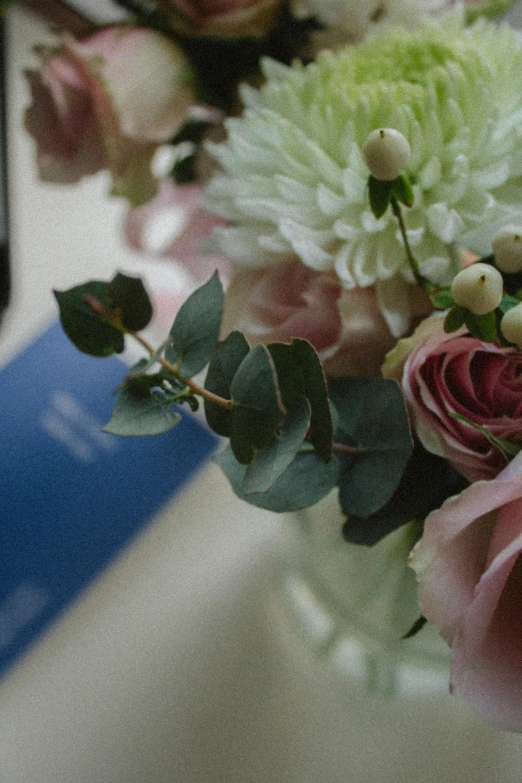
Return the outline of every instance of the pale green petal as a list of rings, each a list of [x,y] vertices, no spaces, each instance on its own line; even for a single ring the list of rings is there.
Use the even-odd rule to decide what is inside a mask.
[[[296,252],[305,264],[316,270],[334,270],[346,288],[385,283],[380,300],[392,322],[391,288],[412,279],[396,220],[389,211],[377,221],[368,207],[368,173],[360,149],[371,129],[393,126],[407,137],[412,151],[406,171],[414,187],[415,204],[404,212],[407,232],[423,273],[437,283],[449,282],[455,270],[455,247],[472,231],[507,222],[522,201],[522,39],[517,31],[481,19],[470,27],[463,27],[461,9],[441,23],[432,22],[414,31],[391,29],[340,51],[322,51],[313,64],[285,66],[270,60],[262,62],[266,81],[261,89],[245,88],[242,93],[247,109],[241,117],[227,120],[228,140],[208,147],[223,170],[208,186],[204,202],[211,211],[231,222],[228,228],[218,230],[215,244],[237,263],[266,264]]]

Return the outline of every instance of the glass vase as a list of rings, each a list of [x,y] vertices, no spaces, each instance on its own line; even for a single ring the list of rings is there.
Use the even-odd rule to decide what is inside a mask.
[[[324,500],[296,515],[295,538],[286,555],[282,583],[284,600],[297,631],[316,654],[330,663],[368,691],[391,695],[432,695],[447,691],[449,672],[449,649],[434,628],[426,626],[409,638],[404,638],[420,618],[415,575],[407,562],[408,555],[419,535],[416,524],[405,525],[371,547],[348,543],[341,537],[344,518],[334,492]]]
[[[426,625],[412,638],[403,638],[420,617],[415,576],[406,559],[419,534],[414,526],[404,526],[371,548],[347,543],[342,536],[343,519],[335,492],[311,508],[288,517],[288,535],[278,576],[276,610],[273,614],[287,669],[302,703],[294,712],[295,731],[302,731],[302,766],[295,780],[323,780],[327,783],[391,783],[395,781],[437,783],[444,779],[453,783],[516,783],[520,780],[522,737],[490,726],[464,702],[449,694],[450,650],[433,627]]]

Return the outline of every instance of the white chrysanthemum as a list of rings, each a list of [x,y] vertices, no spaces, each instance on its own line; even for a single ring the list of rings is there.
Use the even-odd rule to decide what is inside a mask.
[[[231,224],[216,231],[212,247],[240,264],[261,265],[296,253],[313,270],[335,270],[345,287],[377,285],[384,313],[401,308],[397,298],[404,281],[412,280],[396,221],[390,210],[378,220],[370,210],[367,191],[368,171],[360,149],[372,129],[391,126],[406,135],[412,150],[406,171],[414,188],[415,204],[405,214],[409,240],[424,275],[436,283],[448,283],[455,272],[454,244],[465,231],[511,217],[522,200],[522,40],[514,30],[483,21],[464,29],[455,16],[442,26],[431,24],[413,32],[396,29],[339,52],[322,52],[315,63],[287,68],[271,61],[264,63],[267,81],[261,90],[244,89],[245,114],[227,121],[228,141],[210,147],[223,170],[208,184],[205,206]]]

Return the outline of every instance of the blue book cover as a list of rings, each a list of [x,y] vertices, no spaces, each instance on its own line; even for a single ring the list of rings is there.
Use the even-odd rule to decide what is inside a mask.
[[[57,322],[0,372],[0,509],[0,675],[23,651],[105,567],[213,453],[217,442],[212,433],[187,413],[175,430],[150,438],[122,438],[100,431],[110,416],[115,399],[113,393],[125,374],[126,366],[117,358],[94,359],[75,350]]]

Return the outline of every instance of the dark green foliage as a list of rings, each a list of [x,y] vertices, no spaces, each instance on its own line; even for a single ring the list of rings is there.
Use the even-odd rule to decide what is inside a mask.
[[[184,303],[178,312],[170,332],[169,342],[165,352],[165,359],[176,367],[181,376],[189,378],[196,374],[206,366],[210,360],[218,339],[222,316],[224,300],[224,294],[222,285],[216,272],[209,281],[195,291]]]
[[[407,178],[402,174],[393,180],[380,180],[370,175],[368,179],[368,191],[370,206],[374,216],[378,219],[384,215],[392,201],[403,203],[408,207],[412,207],[414,199],[412,187]]]
[[[230,481],[236,494],[253,505],[276,512],[291,512],[310,506],[325,497],[339,482],[339,462],[335,457],[327,464],[312,450],[299,453],[286,469],[266,492],[254,493],[246,495],[243,490],[244,479],[248,468],[237,461],[233,454],[229,446],[216,460]]]
[[[235,331],[230,333],[226,339],[218,344],[209,365],[205,382],[205,389],[225,399],[231,399],[231,385],[235,374],[243,360],[250,351],[250,346],[242,333]],[[219,435],[229,437],[232,429],[232,411],[205,399],[205,413],[209,426]]]
[[[284,410],[278,392],[275,368],[266,347],[259,345],[251,349],[239,366],[235,374],[230,387],[232,399],[234,404],[230,436],[231,447],[238,461],[243,464],[251,463],[257,451],[267,447],[274,436],[284,414]]]
[[[108,285],[108,298],[111,304],[111,309],[119,311],[122,325],[127,331],[138,331],[144,329],[150,322],[153,312],[151,302],[141,279],[127,276],[119,272]]]
[[[412,450],[412,444],[407,414],[401,390],[394,381],[356,378],[350,378],[330,384],[330,395],[339,417],[338,431],[335,436],[335,442],[355,450],[351,453],[339,453],[339,459],[341,464],[340,483],[340,502],[344,513],[365,517],[378,511],[390,499],[398,485]]]
[[[59,306],[61,322],[64,330],[68,337],[80,351],[98,357],[108,356],[117,353],[121,353],[124,349],[124,339],[122,331],[93,309],[91,302],[96,302],[109,310],[111,306],[108,288],[108,284],[100,281],[91,281],[63,292],[55,291],[55,295]]]
[[[398,486],[388,502],[376,512],[366,517],[353,515],[349,516],[343,528],[343,537],[353,543],[368,545],[373,545],[386,535],[402,525],[415,520],[423,521],[430,512],[440,506],[449,495],[457,494],[469,484],[453,467],[447,460],[432,454],[416,441],[414,449]]]
[[[103,430],[121,436],[147,436],[161,434],[171,429],[178,424],[181,418],[180,414],[172,409],[179,400],[181,390],[169,388],[164,382],[164,377],[160,374],[149,376],[145,375],[130,380],[124,384],[113,410],[111,418]]]

